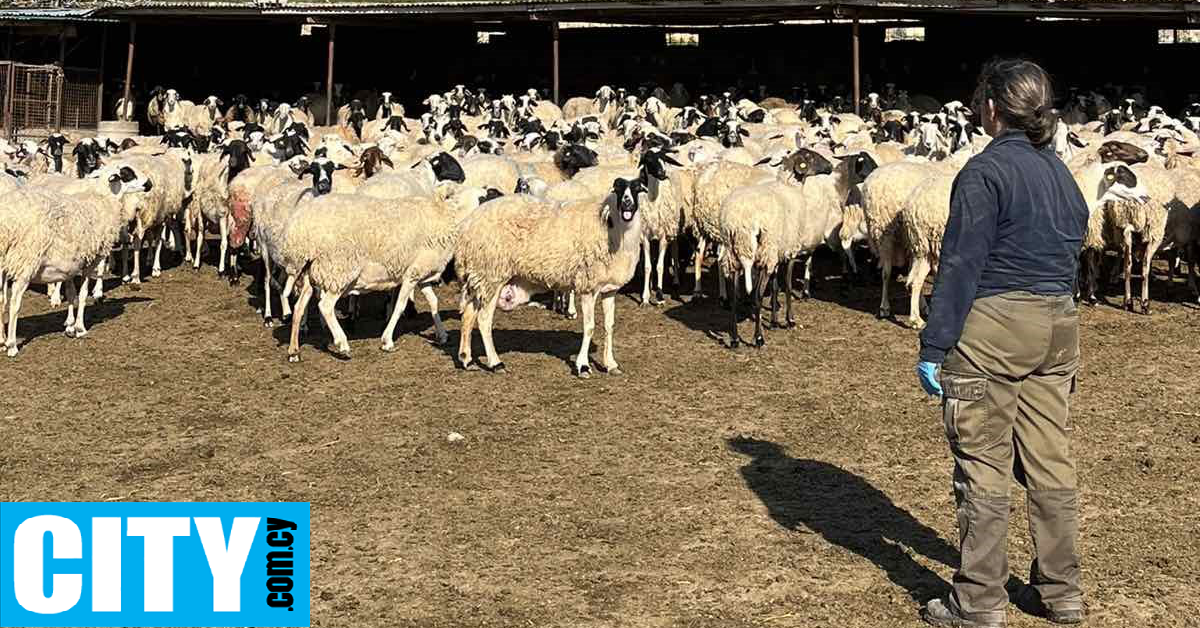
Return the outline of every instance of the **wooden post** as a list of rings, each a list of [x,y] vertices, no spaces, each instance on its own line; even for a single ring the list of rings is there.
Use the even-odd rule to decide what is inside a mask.
[[[125,114],[129,107],[132,76],[133,65],[135,52],[136,22],[130,22],[130,29],[128,47],[124,89],[120,120],[129,121],[132,117]]]
[[[555,21],[551,23],[552,36],[553,76],[553,97],[555,104],[561,106],[562,102],[560,98],[560,42],[559,23]]]
[[[329,24],[328,56],[327,65],[327,97],[326,101],[327,107],[326,126],[332,126],[336,118],[334,114],[333,103],[333,93],[335,40],[336,32],[336,24]]]
[[[861,115],[861,98],[860,53],[859,20],[857,15],[854,16],[852,28],[853,84],[854,110],[857,115]]]
[[[99,69],[97,99],[97,114],[96,116],[97,124],[103,120],[104,91],[106,58],[106,51],[108,40],[108,25],[103,23],[100,42]]]
[[[59,59],[58,63],[60,71],[57,83],[55,126],[55,130],[61,132],[63,119],[63,102],[62,95],[65,78],[66,40],[66,27],[64,26],[59,35]]]

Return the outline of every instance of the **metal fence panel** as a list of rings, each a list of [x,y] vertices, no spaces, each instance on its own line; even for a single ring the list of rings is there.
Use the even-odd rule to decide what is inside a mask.
[[[62,68],[55,65],[30,65],[0,60],[0,103],[4,137],[11,139],[44,138],[54,131],[62,129],[90,131],[96,130],[101,116],[99,98],[100,82],[98,70],[81,68]]]

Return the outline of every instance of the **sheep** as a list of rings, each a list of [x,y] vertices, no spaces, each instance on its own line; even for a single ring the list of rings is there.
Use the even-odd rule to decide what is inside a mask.
[[[193,105],[186,113],[185,125],[198,135],[209,135],[213,127],[224,121],[223,115],[219,107],[225,104],[218,97],[209,95],[199,106]]]
[[[252,165],[254,158],[247,144],[240,140],[233,140],[223,147],[220,155],[197,155],[194,160],[195,180],[187,224],[192,230],[188,235],[195,236],[196,246],[193,268],[199,269],[199,254],[206,221],[217,226],[220,234],[220,256],[218,266],[218,275],[226,274],[228,265],[231,283],[236,284],[239,280],[235,253],[229,256],[231,232],[236,230],[243,233],[249,217],[240,212],[236,217],[233,213],[236,208],[231,206],[229,196],[229,184],[238,174]]]
[[[402,120],[405,113],[404,106],[391,100],[392,92],[385,91],[381,93],[382,100],[376,112],[375,117],[376,120],[385,120],[398,115]]]
[[[857,154],[845,158],[835,167],[818,153],[807,149],[800,149],[786,158],[785,170],[793,175],[797,183],[777,179],[738,189],[731,193],[722,204],[719,220],[721,245],[726,249],[722,264],[723,269],[734,276],[733,296],[734,300],[730,347],[736,348],[740,341],[737,331],[737,269],[742,271],[746,291],[754,294],[755,326],[755,345],[761,348],[765,343],[761,328],[760,308],[762,285],[770,276],[776,288],[772,301],[772,324],[778,326],[778,285],[776,267],[781,262],[788,262],[785,324],[792,327],[791,306],[791,273],[793,259],[799,255],[809,255],[822,244],[831,243],[834,234],[843,221],[843,207],[850,192],[875,166],[867,155]],[[753,273],[755,267],[760,271],[756,282]]]
[[[530,293],[540,287],[577,293],[583,312],[583,339],[574,365],[577,376],[587,379],[591,372],[588,356],[595,320],[595,302],[598,297],[603,305],[606,339],[603,365],[610,375],[621,373],[613,354],[613,329],[616,291],[633,277],[636,267],[642,230],[638,199],[643,190],[640,180],[614,179],[609,193],[602,199],[574,201],[556,205],[525,195],[506,196],[485,205],[464,222],[455,255],[457,272],[463,285],[461,302],[462,320],[458,358],[460,367],[471,371],[477,366],[472,357],[471,336],[477,322],[482,336],[490,372],[504,372],[505,368],[495,350],[492,338],[492,323],[497,304],[507,311],[527,301]]]
[[[420,287],[432,308],[437,343],[444,343],[447,335],[437,310],[437,300],[431,286],[440,276],[452,254],[459,222],[479,205],[483,191],[477,188],[459,188],[454,184],[443,184],[434,198],[388,201],[347,194],[323,194],[300,207],[287,222],[280,251],[285,266],[301,287],[295,310],[303,313],[315,289],[321,292],[317,307],[333,335],[335,352],[343,358],[349,358],[350,346],[334,312],[336,301],[351,290],[389,290],[399,287],[399,296],[381,340],[381,347],[385,352],[394,350],[394,329],[414,289]],[[300,362],[299,347],[300,316],[293,316],[288,356],[290,362]],[[378,229],[381,220],[387,221],[389,229]]]
[[[642,215],[643,238],[642,242],[643,264],[643,278],[642,305],[651,304],[658,305],[663,302],[663,277],[666,251],[669,245],[674,251],[676,287],[680,285],[678,253],[676,240],[682,228],[682,208],[684,200],[693,189],[691,171],[686,169],[667,152],[655,148],[644,153],[639,164],[639,180],[646,191],[646,197],[639,205]],[[657,286],[655,295],[651,297],[652,267],[650,243],[656,239],[659,243]],[[663,163],[670,164],[680,169],[673,172],[670,179]],[[689,184],[683,184],[680,179],[689,179]]]
[[[567,100],[562,107],[562,111],[564,118],[569,120],[581,117],[589,114],[596,113],[593,100],[585,97],[574,97]]]
[[[1094,162],[1071,171],[1088,205],[1089,221],[1082,248],[1080,292],[1084,303],[1095,304],[1096,283],[1101,259],[1107,243],[1110,217],[1108,207],[1115,203],[1131,203],[1144,204],[1150,201],[1151,194],[1141,176],[1130,166],[1123,162],[1106,160]],[[1132,303],[1128,298],[1128,287],[1127,283],[1127,305]]]
[[[1142,200],[1127,200],[1105,203],[1105,222],[1109,232],[1109,241],[1119,243],[1124,256],[1125,298],[1124,307],[1130,311],[1150,314],[1149,293],[1152,261],[1164,239],[1167,220],[1172,205],[1178,202],[1175,181],[1170,172],[1154,162],[1131,166],[1139,185],[1144,186],[1147,196]],[[1141,302],[1133,300],[1131,285],[1133,255],[1135,247],[1133,233],[1139,233],[1144,251],[1142,274]]]
[[[154,189],[141,197],[129,234],[131,240],[132,260],[126,259],[127,263],[132,261],[132,267],[125,266],[123,281],[136,285],[141,283],[141,250],[146,236],[158,233],[174,218],[191,194],[191,187],[194,182],[194,158],[192,152],[173,149],[162,156],[134,155],[120,155],[111,165],[126,165],[143,174],[155,182]],[[161,276],[161,251],[163,238],[160,234],[156,239],[156,251],[152,267],[152,277]]]
[[[193,102],[186,100],[180,100],[177,92],[173,89],[168,89],[164,100],[162,104],[162,124],[164,129],[169,129],[187,126],[189,121],[192,117],[192,111],[195,106]]]
[[[865,180],[862,191],[862,203],[868,243],[872,253],[879,261],[883,282],[881,300],[877,316],[881,319],[890,317],[889,285],[893,268],[905,266],[909,262],[907,236],[902,224],[902,210],[910,194],[922,182],[936,173],[933,164],[906,161],[889,164],[879,168]]]
[[[357,189],[357,195],[379,199],[396,199],[412,196],[432,196],[438,183],[442,181],[449,181],[461,184],[465,181],[465,175],[461,166],[452,156],[446,153],[438,153],[418,163],[406,170],[380,173],[370,178]]]
[[[253,220],[252,230],[264,266],[263,289],[263,318],[265,327],[274,327],[276,323],[272,310],[271,288],[273,280],[272,260],[280,259],[279,248],[287,222],[304,201],[313,199],[320,193],[314,184],[296,180],[308,173],[320,178],[321,174],[314,171],[313,164],[322,167],[319,162],[306,163],[298,160],[284,165],[275,165],[249,169],[240,174],[231,185],[231,196],[253,186],[248,196]],[[296,278],[285,272],[287,276],[280,295],[281,313],[285,320],[292,316],[289,298]]]
[[[910,304],[909,327],[919,330],[926,326],[920,315],[920,300],[925,280],[931,270],[936,270],[946,223],[949,217],[950,199],[954,181],[958,173],[950,171],[933,171],[927,178],[916,186],[902,205],[898,223],[904,234],[903,241],[907,247],[904,255],[913,262],[906,279],[906,284],[910,291]]]
[[[521,173],[516,163],[507,158],[491,155],[475,155],[461,163],[465,176],[465,185],[469,187],[485,188],[489,187],[511,192],[515,189]]]
[[[694,258],[694,282],[691,300],[696,300],[701,294],[701,276],[707,242],[720,242],[720,216],[721,206],[730,193],[739,188],[770,180],[775,175],[765,170],[744,164],[722,161],[714,161],[703,165],[695,175],[695,189],[690,199],[685,199],[683,207],[684,230],[689,230],[698,241]],[[721,275],[721,295],[724,296],[724,281]]]
[[[8,313],[8,327],[5,345],[9,358],[18,355],[16,325],[23,294],[30,283],[64,282],[68,299],[78,303],[69,309],[65,331],[68,337],[79,338],[87,334],[84,318],[86,290],[76,292],[73,279],[77,274],[99,281],[97,268],[119,237],[122,229],[133,218],[138,195],[154,188],[152,182],[126,165],[79,182],[78,187],[67,194],[25,187],[6,195],[0,209],[0,284],[11,283],[11,303],[0,303],[0,311]]]
[[[1195,267],[1200,239],[1200,170],[1189,167],[1176,167],[1172,173],[1175,178],[1176,200],[1170,204],[1164,236],[1163,249],[1171,248],[1188,262],[1187,284],[1194,298],[1200,296],[1195,277]],[[1169,281],[1173,281],[1176,267],[1173,262],[1169,267]]]

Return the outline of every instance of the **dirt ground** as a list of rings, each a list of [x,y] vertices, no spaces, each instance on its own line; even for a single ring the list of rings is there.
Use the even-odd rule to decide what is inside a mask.
[[[20,322],[23,351],[0,365],[0,494],[3,500],[290,500],[311,502],[313,626],[699,626],[917,627],[919,603],[945,591],[956,560],[950,461],[937,409],[921,395],[913,371],[917,347],[915,332],[874,318],[878,285],[845,292],[829,282],[796,307],[802,329],[768,332],[767,348],[730,351],[709,336],[727,320],[711,301],[640,308],[630,295],[618,298],[616,356],[626,374],[576,380],[570,366],[580,338],[579,323],[533,308],[498,315],[496,337],[508,374],[456,371],[450,349],[436,348],[424,302],[419,319],[403,322],[395,354],[378,350],[383,301],[371,300],[352,339],[353,359],[342,362],[321,349],[328,337],[307,341],[301,364],[286,364],[283,330],[264,330],[246,287],[230,287],[208,266],[199,274],[176,268],[140,287],[116,286],[107,302],[88,311],[91,335],[75,342],[60,334],[63,312],[49,310],[44,294],[28,294]],[[1178,283],[1169,304],[1162,280],[1155,285],[1156,312],[1147,318],[1104,305],[1083,312],[1083,366],[1074,417],[1083,498],[1081,548],[1092,626],[1200,626],[1200,310],[1182,303],[1186,289]],[[1030,561],[1024,500],[1015,488],[1010,568],[1023,581]],[[458,343],[456,284],[438,289],[453,348]],[[1010,607],[1011,626],[1047,625]],[[907,314],[907,300],[899,288],[893,309]]]

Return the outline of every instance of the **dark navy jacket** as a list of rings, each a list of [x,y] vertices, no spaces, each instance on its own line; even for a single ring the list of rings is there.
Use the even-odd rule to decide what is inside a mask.
[[[1088,208],[1074,178],[1049,146],[1037,150],[1022,131],[1008,131],[992,141],[983,152],[969,160],[954,182],[937,275],[926,328],[921,334],[920,360],[941,364],[946,353],[958,343],[967,316],[975,299],[1013,291],[1025,291],[1041,295],[1072,295],[1078,268],[1078,258],[1088,222]]]

